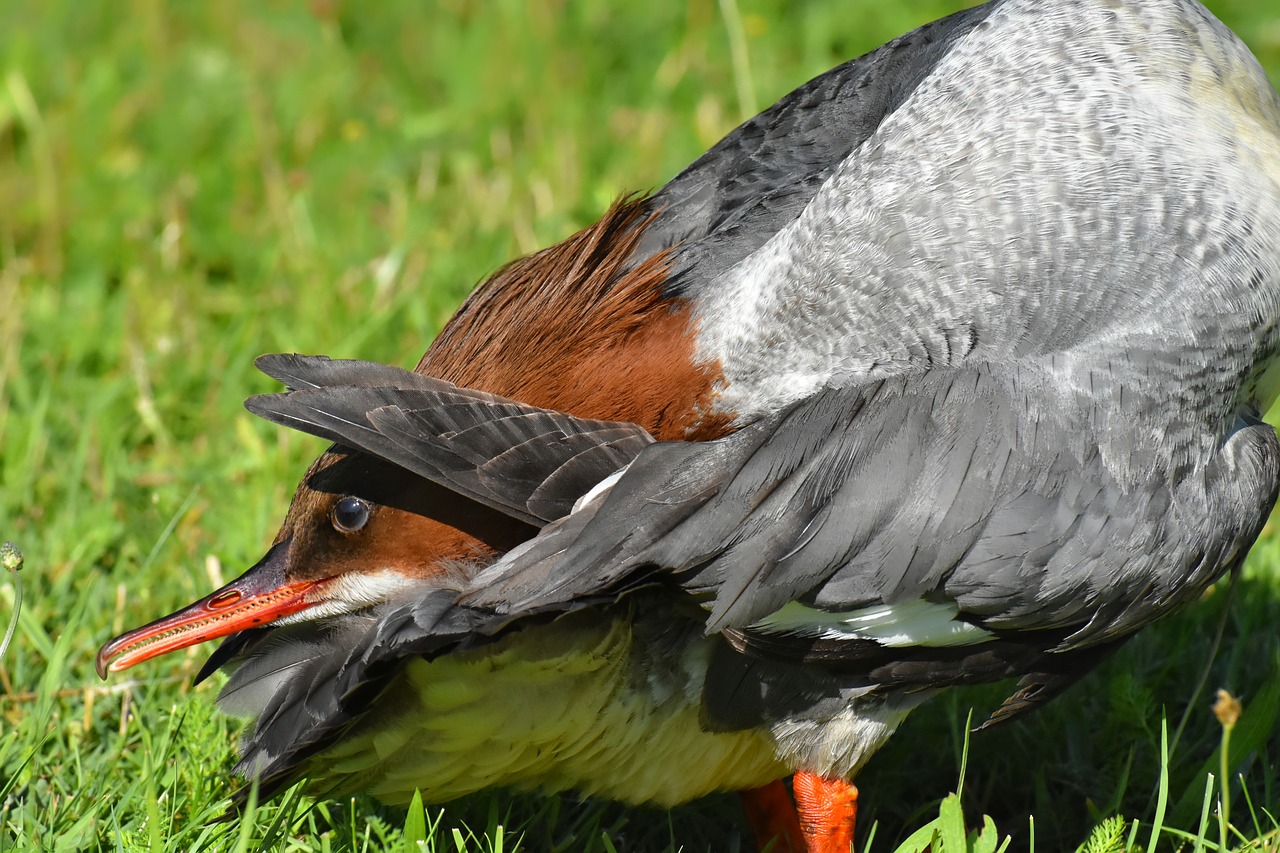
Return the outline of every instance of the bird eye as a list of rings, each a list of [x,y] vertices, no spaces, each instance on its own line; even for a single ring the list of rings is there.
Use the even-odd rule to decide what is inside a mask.
[[[331,520],[335,529],[343,533],[355,533],[362,529],[368,522],[370,515],[370,510],[367,502],[355,497],[348,496],[340,499],[334,506],[331,513]]]

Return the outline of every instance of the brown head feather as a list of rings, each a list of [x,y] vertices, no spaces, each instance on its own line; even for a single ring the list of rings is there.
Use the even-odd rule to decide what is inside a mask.
[[[417,372],[584,417],[635,422],[662,439],[709,438],[725,432],[730,418],[709,413],[715,384],[721,377],[718,364],[695,364],[694,331],[687,302],[662,296],[670,264],[670,249],[632,265],[632,256],[646,228],[658,214],[647,213],[645,199],[632,196],[616,202],[598,222],[554,246],[508,264],[477,289],[447,325],[417,366]]]

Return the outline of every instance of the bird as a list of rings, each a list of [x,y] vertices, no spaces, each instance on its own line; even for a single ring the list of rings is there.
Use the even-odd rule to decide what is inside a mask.
[[[584,232],[500,270],[463,305],[412,372],[364,362],[283,355],[259,362],[287,391],[249,399],[251,411],[335,442],[306,473],[271,549],[249,572],[199,602],[105,644],[97,657],[100,674],[223,636],[201,675],[229,668],[221,706],[251,719],[239,767],[269,794],[306,775],[320,794],[364,789],[387,801],[448,799],[495,785],[582,792],[626,802],[670,805],[720,790],[757,790],[766,813],[793,772],[799,830],[760,818],[797,850],[848,850],[856,814],[856,773],[916,706],[952,685],[1017,677],[1019,685],[991,719],[1006,721],[1054,697],[1148,624],[1188,602],[1244,560],[1280,490],[1280,442],[1261,418],[1280,390],[1280,98],[1242,42],[1194,0],[995,0],[930,24],[809,82],[733,132],[653,195],[624,198]]]

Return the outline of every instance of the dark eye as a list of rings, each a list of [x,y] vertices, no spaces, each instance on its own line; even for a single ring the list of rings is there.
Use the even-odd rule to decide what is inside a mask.
[[[370,510],[367,502],[355,497],[348,496],[342,498],[335,504],[331,513],[331,520],[335,529],[343,533],[354,533],[362,529],[368,521],[370,516]]]

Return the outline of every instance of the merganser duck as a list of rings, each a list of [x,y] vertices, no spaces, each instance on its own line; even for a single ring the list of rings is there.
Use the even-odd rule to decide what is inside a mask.
[[[438,802],[499,783],[669,805],[714,791],[760,788],[793,771],[807,850],[848,849],[859,768],[915,706],[948,685],[1020,676],[1020,687],[994,718],[1009,718],[1054,695],[1139,630],[1242,563],[1280,489],[1280,442],[1259,420],[1280,387],[1280,100],[1246,47],[1193,0],[994,1],[931,24],[810,82],[731,134],[655,195],[618,204],[595,227],[499,272],[462,307],[413,373],[364,363],[270,356],[261,365],[293,391],[249,401],[253,411],[337,442],[307,473],[270,552],[245,575],[200,602],[106,644],[98,657],[101,672],[230,633],[203,673],[231,664],[223,707],[255,718],[240,768],[272,791],[305,774],[321,792],[363,789],[395,802],[418,790]]]

